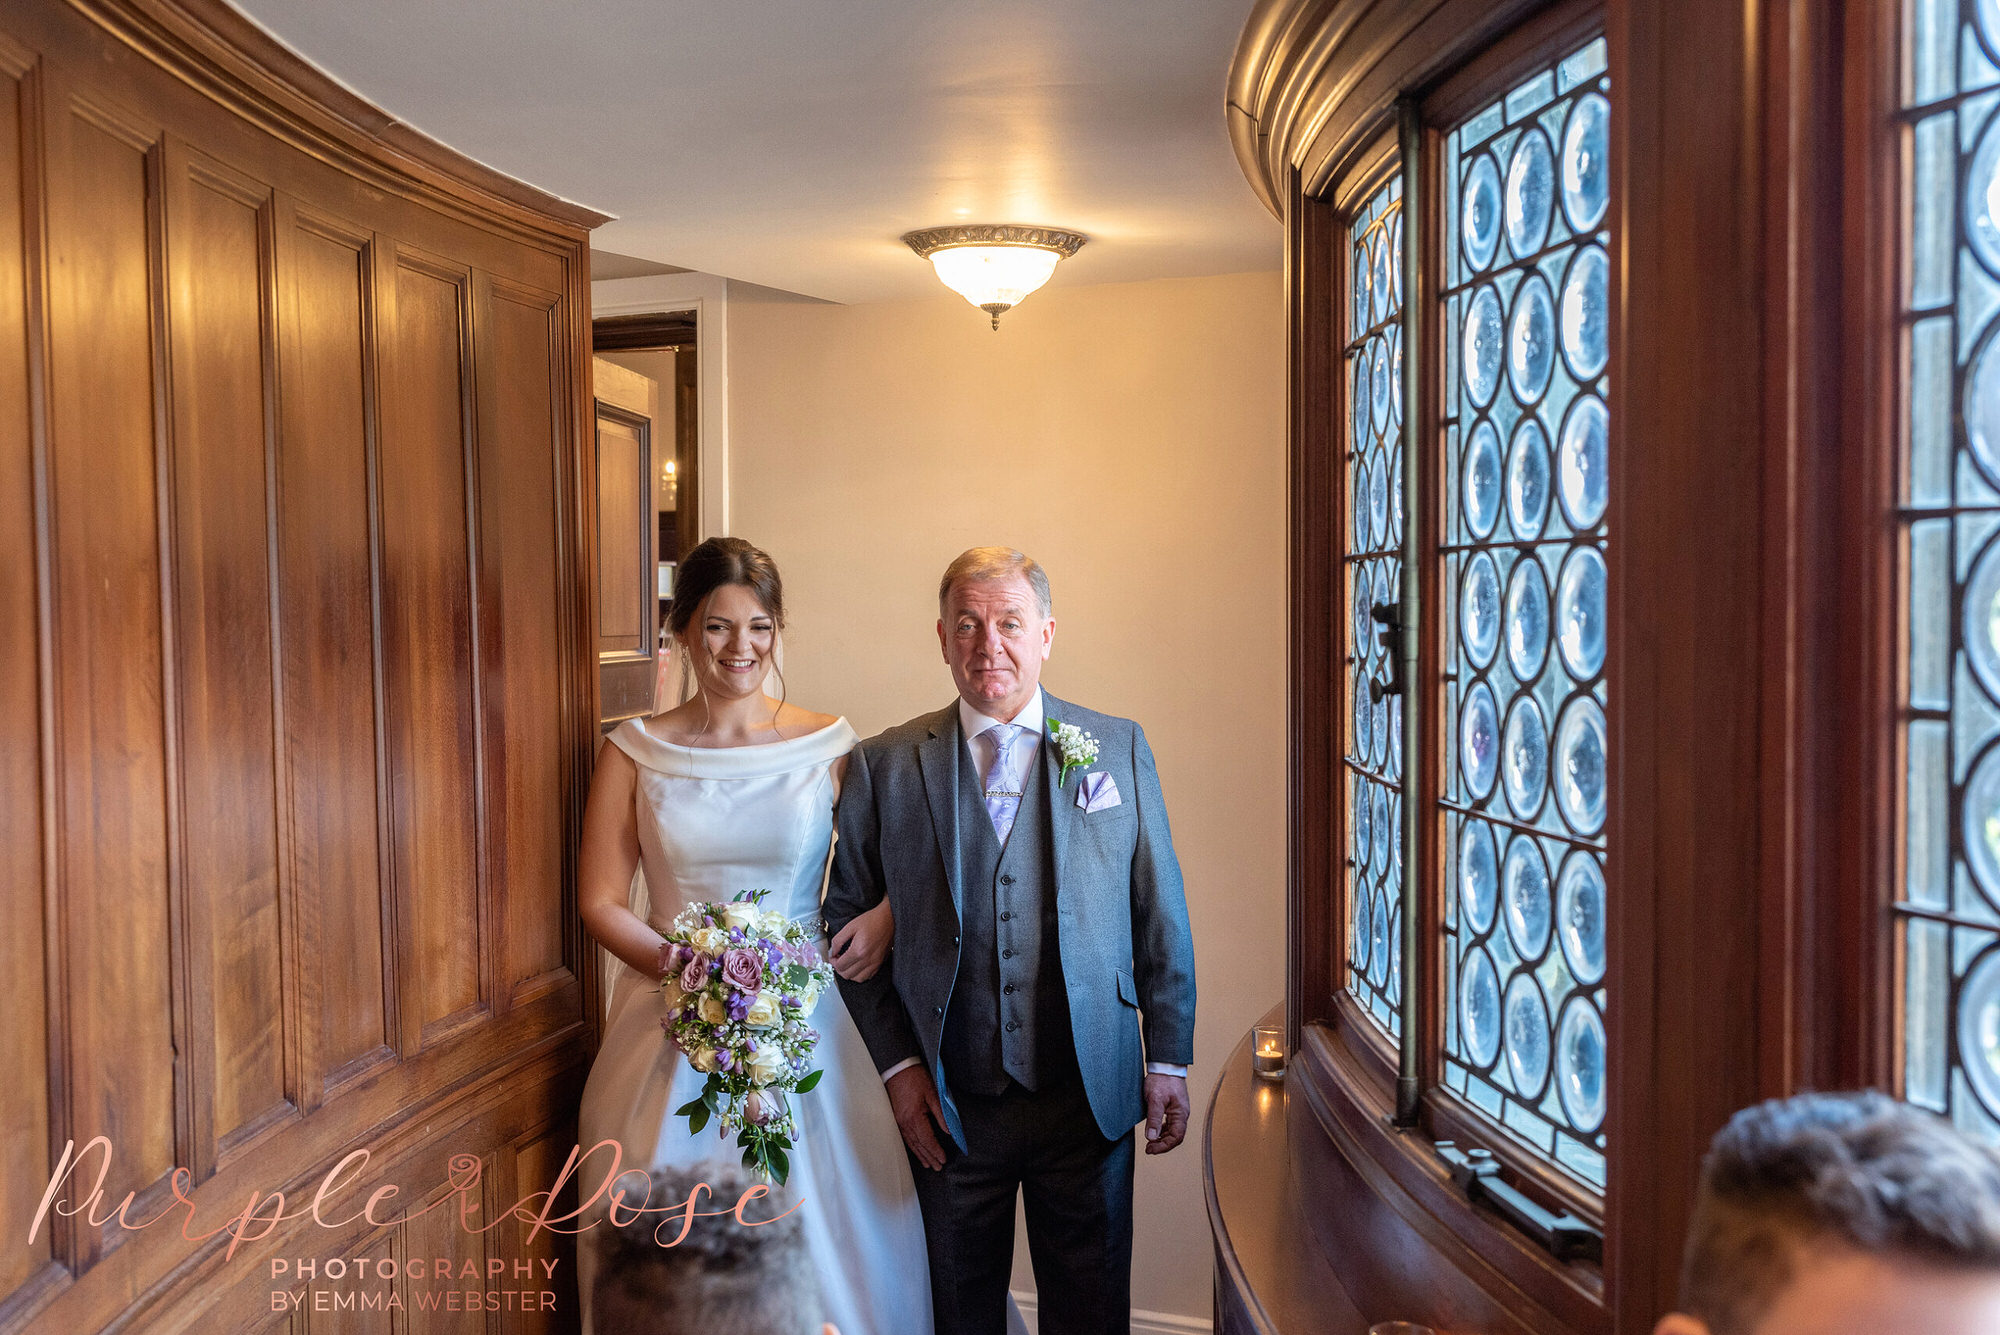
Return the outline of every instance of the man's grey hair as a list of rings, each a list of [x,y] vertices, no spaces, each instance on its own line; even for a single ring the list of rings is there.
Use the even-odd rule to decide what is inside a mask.
[[[1053,615],[1051,591],[1047,574],[1036,561],[1016,549],[1000,546],[970,548],[956,557],[946,569],[940,581],[938,597],[941,615],[945,612],[952,589],[959,582],[989,582],[1017,576],[1024,577],[1037,597],[1041,616],[1046,619]]]
[[[734,1212],[745,1191],[759,1182],[739,1167],[714,1162],[691,1169],[657,1170],[651,1175],[646,1212],[621,1227],[604,1222],[578,1239],[581,1246],[598,1245],[600,1264],[593,1291],[593,1327],[598,1335],[674,1335],[702,1331],[742,1335],[803,1335],[824,1320],[804,1241],[796,1196],[781,1187],[743,1207],[744,1217],[769,1223],[741,1224]],[[712,1190],[693,1206],[698,1213],[677,1245],[667,1246],[681,1230],[685,1216],[680,1207],[703,1182]]]

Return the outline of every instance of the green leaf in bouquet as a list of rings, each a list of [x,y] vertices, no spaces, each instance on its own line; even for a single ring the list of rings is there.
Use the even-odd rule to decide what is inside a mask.
[[[691,1117],[699,1110],[706,1110],[706,1098],[697,1098],[676,1109],[674,1115],[684,1117]]]
[[[823,1074],[823,1070],[814,1070],[800,1080],[796,1087],[796,1091],[801,1094],[809,1092],[818,1084]]]
[[[689,1130],[691,1135],[698,1134],[704,1130],[710,1119],[710,1109],[704,1104],[697,1104],[690,1115]]]
[[[767,1161],[773,1177],[779,1185],[783,1185],[788,1177],[789,1167],[788,1154],[782,1149],[774,1147],[769,1150]]]

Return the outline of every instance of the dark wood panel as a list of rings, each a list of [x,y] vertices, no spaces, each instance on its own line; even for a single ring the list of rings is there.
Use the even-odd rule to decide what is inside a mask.
[[[484,996],[480,968],[478,757],[474,707],[471,563],[468,536],[465,281],[399,261],[392,272],[393,300],[385,341],[389,349],[381,463],[384,534],[385,656],[389,689],[396,876],[403,958],[403,1040],[406,1053],[468,1017]]]
[[[80,1143],[102,1133],[118,1148],[107,1185],[112,1199],[161,1181],[177,1162],[187,1126],[176,1096],[175,950],[185,944],[170,914],[167,626],[163,617],[159,462],[156,446],[152,151],[62,98],[52,97],[53,265],[51,373],[55,382],[49,468],[55,555],[56,668],[64,825],[60,833],[68,979],[69,1044],[64,1060],[73,1095],[71,1135]],[[103,1236],[84,1229],[81,1251],[91,1255]]]
[[[483,1277],[492,1233],[472,1233],[460,1225],[457,1201],[449,1201],[441,1208],[433,1208],[403,1227],[406,1255],[426,1261],[426,1276],[405,1278],[406,1301],[409,1305],[409,1329],[419,1335],[484,1335],[487,1329],[487,1317],[481,1310],[466,1310],[468,1294],[482,1300],[486,1284]],[[458,1275],[470,1264],[480,1279],[456,1279],[448,1283],[433,1278],[444,1261],[450,1273]],[[448,1187],[441,1187],[424,1200],[424,1205],[434,1205],[451,1194]],[[491,1184],[493,1160],[490,1155],[483,1158],[482,1183]],[[477,1222],[484,1222],[484,1215],[475,1215]]]
[[[31,1219],[49,1170],[50,1098],[44,916],[44,842],[39,648],[41,644],[34,466],[34,419],[30,408],[28,267],[21,80],[0,77],[0,974],[0,1000],[8,1020],[0,1029],[0,1127],[0,1218]],[[0,1305],[25,1286],[52,1258],[50,1238],[46,1229],[31,1244],[19,1235],[0,1251]]]
[[[481,308],[486,339],[481,349],[481,438],[486,463],[481,470],[482,633],[487,671],[485,710],[489,808],[497,813],[507,838],[490,842],[496,901],[506,904],[500,951],[500,996],[507,1001],[571,978],[568,938],[573,909],[565,872],[567,835],[563,812],[541,795],[560,790],[564,768],[562,700],[547,687],[561,672],[558,569],[544,554],[555,548],[559,514],[557,470],[560,423],[550,369],[557,349],[556,298],[491,290]]]
[[[287,337],[281,398],[286,414],[280,458],[280,552],[286,742],[294,895],[313,943],[316,1043],[311,1066],[320,1081],[335,1082],[391,1052],[395,1044],[393,974],[385,965],[384,943],[392,936],[379,833],[378,697],[372,461],[372,369],[366,323],[370,241],[329,222],[294,213],[285,229]]]
[[[173,348],[173,541],[183,783],[193,802],[183,834],[190,942],[191,1037],[206,1077],[196,1081],[194,1169],[203,1178],[221,1151],[288,1109],[286,945],[280,904],[267,455],[272,445],[266,384],[267,192],[229,180],[177,150],[169,159]]]

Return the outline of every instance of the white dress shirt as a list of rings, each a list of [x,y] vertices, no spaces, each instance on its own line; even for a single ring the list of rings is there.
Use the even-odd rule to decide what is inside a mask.
[[[960,723],[974,771],[984,782],[995,757],[999,737],[994,730],[1008,723],[1028,729],[1028,744],[1016,746],[1011,756],[1010,773],[1003,776],[998,788],[1026,794],[1040,744],[1046,731],[1043,694],[1039,686],[1030,700],[1011,720],[997,719],[978,711],[961,698],[958,705]],[[1189,1068],[1182,1065],[1148,1061],[1146,1067],[1147,1073],[1186,1077]],[[896,1064],[882,1073],[884,1082],[903,1070],[919,1064],[919,1058],[910,1058]]]

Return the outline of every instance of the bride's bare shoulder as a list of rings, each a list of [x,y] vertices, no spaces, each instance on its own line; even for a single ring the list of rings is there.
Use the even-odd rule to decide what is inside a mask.
[[[776,722],[780,731],[788,736],[795,736],[829,727],[839,721],[839,716],[821,713],[787,703],[780,708]]]

